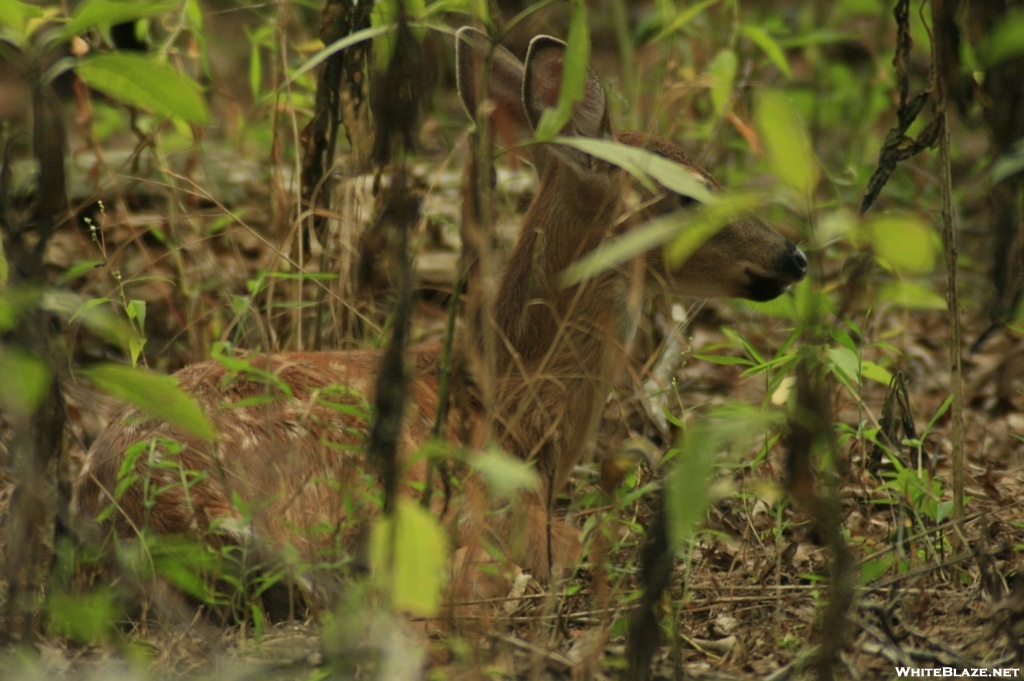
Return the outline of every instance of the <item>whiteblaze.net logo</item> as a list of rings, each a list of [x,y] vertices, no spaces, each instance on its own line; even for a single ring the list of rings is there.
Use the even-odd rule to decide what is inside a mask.
[[[1014,678],[1019,676],[1020,668],[965,668],[947,667],[925,668],[895,667],[897,677],[913,677],[920,678],[925,677],[934,678],[938,677],[953,678],[975,677],[994,678]]]

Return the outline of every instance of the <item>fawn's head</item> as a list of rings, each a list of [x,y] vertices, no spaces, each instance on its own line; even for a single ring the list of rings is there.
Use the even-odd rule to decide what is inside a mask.
[[[761,301],[772,300],[806,275],[807,259],[801,250],[753,214],[737,218],[709,238],[681,264],[669,267],[660,247],[646,253],[645,283],[674,295],[700,297],[735,297]],[[465,26],[456,37],[458,88],[468,113],[475,118],[479,88],[484,80],[492,109],[491,118],[497,137],[509,147],[531,138],[545,110],[556,108],[561,85],[566,43],[548,36],[538,36],[532,41],[524,64],[505,48],[493,46],[490,74],[481,74],[484,57],[491,48],[489,39],[481,32]],[[622,219],[626,211],[622,200],[630,181],[623,171],[576,149],[560,144],[530,145],[529,151],[542,179],[531,212],[540,213],[532,220],[553,233],[566,223],[590,223],[589,239],[573,232],[571,244],[564,244],[565,260],[551,259],[552,265],[563,268],[632,221]],[[559,135],[614,139],[623,144],[646,149],[680,165],[709,190],[717,191],[720,185],[710,174],[692,163],[678,146],[660,137],[632,131],[613,133],[609,119],[606,94],[597,75],[588,68],[582,99],[574,105],[572,116]],[[697,201],[660,187],[656,196],[634,184],[643,200],[643,217],[653,218],[686,208]],[[524,228],[532,225],[529,213]]]

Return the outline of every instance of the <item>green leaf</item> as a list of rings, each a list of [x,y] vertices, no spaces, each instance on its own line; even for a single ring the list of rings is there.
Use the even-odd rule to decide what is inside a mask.
[[[925,430],[925,433],[930,432],[935,424],[948,410],[952,404],[953,396],[951,395],[945,399],[943,403],[933,416]]]
[[[779,69],[787,78],[792,78],[792,73],[787,60],[780,45],[763,29],[759,27],[750,25],[746,25],[741,28],[742,32],[754,42]]]
[[[392,605],[396,610],[405,611],[417,616],[430,617],[438,612],[447,561],[448,547],[447,535],[435,517],[410,499],[398,499],[393,516],[381,518],[374,524],[370,539],[370,562],[373,572],[380,578],[391,581],[386,587],[390,592]]]
[[[577,137],[558,137],[554,141],[577,149],[621,168],[649,187],[652,178],[667,189],[682,195],[690,197],[704,204],[712,204],[717,202],[716,196],[711,192],[702,176],[689,168],[647,150],[608,140]]]
[[[217,595],[202,574],[216,570],[217,564],[216,555],[209,547],[190,537],[170,537],[165,535],[160,537],[159,541],[144,545],[152,551],[152,561],[157,573],[171,582],[174,586],[204,602],[211,603],[216,601]],[[132,560],[150,562],[144,555],[135,555]]]
[[[860,384],[860,361],[856,354],[845,347],[839,347],[837,348],[829,348],[826,353],[827,362],[839,378],[843,378],[848,385],[852,386],[856,386]]]
[[[203,26],[204,27],[202,10],[197,0],[186,0],[185,6],[186,14],[193,29],[197,32],[202,32]]]
[[[885,385],[889,385],[892,379],[891,373],[876,363],[869,360],[862,360],[861,365],[861,375],[865,378],[881,383]]]
[[[883,556],[874,560],[866,561],[860,566],[859,577],[859,583],[862,585],[868,585],[887,571],[892,563],[892,556]]]
[[[137,321],[139,330],[144,330],[146,314],[146,302],[142,300],[134,299],[129,301],[126,310],[130,318]]]
[[[542,141],[554,139],[562,130],[572,117],[574,103],[583,99],[589,67],[590,39],[586,8],[584,0],[574,0],[574,8],[569,30],[562,71],[562,80],[556,109],[545,109],[535,131],[535,139]]]
[[[708,501],[709,480],[712,470],[713,457],[720,445],[720,436],[708,432],[706,428],[691,428],[687,435],[682,455],[675,457],[678,462],[668,480],[668,494],[666,499],[669,512],[669,532],[671,545],[677,546],[691,536],[697,523],[703,518]]]
[[[700,211],[680,210],[654,219],[620,236],[605,242],[566,269],[561,276],[562,286],[569,286],[577,284],[623,263],[640,254],[667,243],[672,242],[664,251],[666,260],[674,266],[683,262],[708,239],[725,226],[737,215],[748,212],[762,203],[759,197],[750,195],[730,197]]]
[[[685,225],[688,216],[680,211],[655,219],[614,239],[607,241],[568,267],[561,275],[562,286],[572,286],[587,280],[605,271],[613,268],[640,254],[666,243],[676,236]]]
[[[666,507],[671,545],[676,547],[687,538],[691,536],[696,525],[703,517],[709,498],[709,480],[717,457],[727,443],[734,443],[733,451],[743,451],[743,446],[753,435],[764,432],[781,414],[770,414],[748,405],[728,405],[711,412],[686,431],[680,448],[669,453],[677,463],[666,479]]]
[[[87,0],[78,6],[75,16],[63,27],[63,34],[66,39],[97,26],[108,28],[112,25],[135,21],[142,18],[151,17],[180,8],[181,2],[175,0],[159,2],[155,1],[141,2],[137,0]]]
[[[85,260],[74,264],[64,271],[57,280],[57,285],[60,286],[81,276],[103,264],[103,260]]]
[[[118,364],[107,363],[94,365],[82,370],[83,374],[103,390],[147,412],[152,416],[165,421],[205,440],[212,441],[215,436],[214,429],[193,396],[179,388],[176,378]]]
[[[722,365],[733,365],[756,366],[756,363],[747,358],[722,355],[696,355],[696,358],[700,360]]]
[[[300,67],[292,73],[287,84],[291,84],[306,73],[316,67],[336,53],[352,46],[395,30],[396,26],[392,24],[385,24],[361,30],[333,42],[318,52]]]
[[[770,167],[775,174],[803,197],[808,197],[814,192],[819,180],[819,168],[808,137],[793,107],[784,94],[773,91],[764,91],[760,97],[755,116],[755,123],[760,135]]]
[[[735,195],[721,200],[716,204],[691,213],[686,229],[680,233],[665,251],[665,259],[672,266],[680,265],[705,242],[723,228],[731,223],[734,218],[752,211],[764,202],[759,195],[749,194],[745,195]]]
[[[59,590],[53,590],[46,596],[45,607],[47,614],[46,625],[51,634],[67,638],[79,643],[91,644],[107,641],[112,633],[112,624],[118,618],[112,595],[105,588],[99,587],[92,591],[69,594]]]
[[[208,122],[209,116],[206,104],[196,83],[176,70],[147,57],[119,52],[92,55],[82,60],[77,69],[78,75],[90,86],[126,104],[150,111],[159,116],[177,116],[187,121],[202,124]]]
[[[249,75],[250,85],[253,94],[254,100],[258,101],[260,97],[262,78],[260,46],[256,42],[252,42],[251,46]]]
[[[937,252],[934,234],[932,228],[917,217],[912,215],[883,216],[870,221],[866,227],[876,253],[898,269],[919,273],[930,273],[934,268]]]
[[[668,36],[678,31],[691,21],[695,17],[709,7],[721,0],[703,0],[681,10],[665,28],[656,36],[655,41],[659,41]]]
[[[883,302],[889,302],[906,309],[917,309],[946,310],[947,306],[944,298],[929,288],[919,284],[902,280],[888,283],[878,292],[878,299]]]
[[[526,490],[534,490],[539,488],[539,479],[533,467],[521,460],[508,455],[496,448],[492,447],[476,456],[472,462],[472,468],[479,472],[491,490],[498,496],[507,498],[516,492]]]
[[[41,303],[42,308],[68,320],[69,324],[79,320],[91,332],[106,341],[127,350],[130,342],[136,335],[134,331],[123,317],[116,314],[109,304],[109,298],[96,298],[83,301],[77,294],[55,289],[46,292],[43,296]]]
[[[727,49],[718,53],[708,68],[711,85],[710,92],[716,116],[720,117],[725,115],[727,106],[729,102],[737,69],[738,60],[734,50]]]
[[[36,356],[9,348],[0,353],[0,405],[18,415],[24,417],[34,412],[42,402],[50,386],[51,372],[46,362]]]
[[[28,36],[26,26],[28,19],[42,17],[42,9],[17,0],[0,0],[0,25],[10,30],[5,33],[12,34],[15,43],[22,46],[26,43]]]

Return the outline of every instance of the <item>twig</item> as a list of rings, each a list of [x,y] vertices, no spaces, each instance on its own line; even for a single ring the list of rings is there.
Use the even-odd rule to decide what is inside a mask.
[[[571,670],[574,666],[573,661],[564,654],[544,648],[532,643],[513,636],[490,631],[489,636],[495,640],[502,642],[540,657],[549,663],[562,670]]]
[[[941,18],[945,16],[945,0],[933,0],[931,4],[934,29],[932,43],[935,80],[935,119],[939,121],[940,175],[943,226],[942,237],[947,270],[947,301],[949,333],[950,375],[951,391],[953,399],[950,410],[952,418],[952,451],[954,519],[958,529],[962,531],[964,486],[963,435],[963,411],[960,309],[957,276],[957,244],[953,221],[953,207],[948,124],[946,74],[936,63],[948,36],[940,28]],[[958,550],[960,545],[959,539],[954,532],[953,544],[954,550]]]

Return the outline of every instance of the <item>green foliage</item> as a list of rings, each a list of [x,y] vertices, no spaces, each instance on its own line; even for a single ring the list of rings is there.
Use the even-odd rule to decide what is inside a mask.
[[[702,519],[709,500],[709,479],[716,463],[716,458],[722,448],[729,444],[741,452],[749,438],[778,422],[780,414],[761,410],[740,404],[731,404],[712,412],[684,434],[681,446],[665,456],[676,462],[666,481],[666,502],[670,541],[673,546],[679,547],[692,536],[697,522]]]
[[[472,458],[472,466],[483,478],[491,490],[499,497],[509,497],[519,491],[534,490],[539,488],[540,481],[534,469],[528,464],[517,458],[509,456],[495,447],[492,447]]]
[[[709,66],[709,75],[711,83],[711,96],[716,117],[721,117],[727,113],[726,109],[731,97],[738,64],[736,53],[730,49],[720,51]]]
[[[448,556],[448,538],[437,519],[428,511],[408,499],[398,499],[392,516],[383,517],[374,524],[370,540],[370,563],[395,609],[426,617],[435,616],[440,604],[440,598]]]
[[[129,343],[129,350],[131,357],[133,366],[137,366],[143,349],[145,344],[144,328],[146,312],[146,305],[145,301],[139,300],[130,300],[125,309],[133,328],[138,329],[139,333],[133,335],[128,339]]]
[[[0,39],[19,47],[24,47],[32,33],[30,26],[31,21],[41,18],[43,14],[40,8],[18,0],[0,0]]]
[[[116,364],[97,364],[82,370],[83,374],[103,390],[145,411],[155,417],[163,420],[206,440],[214,440],[215,433],[208,419],[193,397],[179,388],[174,377],[155,374],[141,369],[135,369]]]
[[[556,142],[578,149],[622,168],[654,190],[653,180],[670,190],[696,199],[713,207],[698,213],[683,211],[653,220],[602,245],[573,264],[562,275],[562,283],[567,286],[576,284],[627,261],[637,255],[657,246],[676,240],[669,252],[673,262],[680,261],[737,215],[751,210],[760,204],[760,200],[750,196],[716,197],[690,170],[674,162],[645,150],[605,140],[561,137]]]
[[[590,35],[585,1],[581,0],[573,0],[573,13],[570,24],[562,72],[562,79],[558,102],[556,109],[546,109],[542,115],[535,132],[535,138],[539,141],[553,140],[562,130],[572,117],[573,105],[583,99],[589,68],[590,44]]]
[[[652,180],[656,181],[666,188],[679,194],[693,198],[704,204],[714,204],[717,198],[697,175],[687,168],[653,152],[607,140],[570,137],[559,137],[554,141],[577,149],[621,168],[629,173],[647,187],[653,189]]]
[[[706,241],[737,218],[752,211],[763,203],[760,196],[754,195],[735,195],[722,198],[714,205],[695,212],[691,219],[687,220],[686,229],[681,231],[665,251],[665,258],[670,265],[677,266],[682,264]]]
[[[79,644],[99,644],[107,641],[113,636],[113,625],[115,621],[115,604],[111,593],[103,587],[98,587],[88,593],[80,594],[70,594],[59,590],[49,593],[45,601],[45,609],[47,616],[47,627],[52,635],[65,637]]]
[[[899,280],[884,285],[878,293],[878,299],[883,302],[890,302],[900,307],[911,310],[932,310],[943,311],[947,309],[946,302],[944,298],[925,286],[909,281]]]
[[[3,378],[0,382],[0,406],[23,418],[35,411],[42,402],[50,386],[51,372],[46,362],[39,357],[11,348],[0,348],[0,374]]]
[[[769,164],[773,173],[796,192],[798,196],[806,198],[812,195],[819,182],[819,168],[805,129],[788,98],[780,92],[768,90],[761,93],[755,115],[755,122],[761,138]]]
[[[937,254],[936,236],[931,228],[913,215],[893,216],[886,215],[873,219],[864,226],[877,255],[883,258],[895,268],[913,273],[928,273],[933,270]]]
[[[209,121],[209,112],[197,84],[192,80],[176,70],[149,57],[118,52],[89,55],[78,64],[77,73],[88,85],[126,104],[150,111],[160,116],[177,116],[189,122],[204,124]]]
[[[117,556],[119,563],[133,574],[142,579],[151,579],[158,576],[167,580],[175,587],[206,604],[223,605],[227,603],[224,595],[218,592],[215,586],[215,576],[227,576],[222,558],[214,548],[193,538],[173,535],[154,535],[145,529],[136,540],[117,543]]]
[[[156,16],[181,7],[182,0],[148,1],[130,0],[87,0],[79,5],[73,17],[63,28],[62,37],[68,39],[96,27],[100,28],[109,45],[113,42],[109,36],[110,26]]]
[[[745,25],[741,29],[744,35],[751,39],[779,69],[787,78],[792,78],[792,72],[781,46],[775,40],[767,31],[760,27],[749,25]]]
[[[721,0],[702,0],[687,6],[682,7],[654,40],[659,41],[683,29],[692,19],[712,5],[716,4]]]
[[[891,555],[886,555],[877,559],[865,561],[860,565],[859,578],[860,585],[867,585],[886,573],[893,564],[893,559]]]
[[[370,39],[385,35],[395,29],[394,24],[385,24],[357,31],[326,46],[292,72],[289,81],[292,83],[327,60],[333,54]]]

